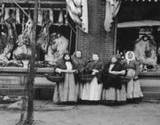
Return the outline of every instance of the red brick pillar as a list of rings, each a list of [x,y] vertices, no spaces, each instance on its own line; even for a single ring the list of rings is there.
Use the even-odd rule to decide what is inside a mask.
[[[87,58],[89,58],[90,57],[92,53],[97,53],[99,54],[101,59],[107,61],[113,53],[113,34],[112,32],[110,33],[105,32],[104,27],[105,9],[105,4],[104,0],[88,0],[88,4],[89,26],[89,33],[87,34],[83,32],[80,30],[76,31],[78,32],[77,39],[77,49],[82,51],[83,55]]]

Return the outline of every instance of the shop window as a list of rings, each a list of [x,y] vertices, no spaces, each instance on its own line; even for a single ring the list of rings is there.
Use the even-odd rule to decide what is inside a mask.
[[[147,66],[147,71],[157,71],[160,63],[160,29],[158,23],[160,24],[158,21],[160,18],[160,2],[122,2],[122,4],[119,13],[117,17],[118,23],[119,24],[123,22],[124,25],[126,21],[126,25],[117,29],[116,49],[116,51],[124,53],[127,51],[134,51],[137,57],[137,59],[141,61],[146,68]],[[146,25],[145,26],[142,22],[145,20]],[[136,22],[134,21],[138,22],[133,24],[127,22]]]
[[[66,9],[64,8],[53,8],[55,9],[49,8],[41,8],[42,12],[46,12],[49,13],[49,17],[53,18],[53,21],[52,19],[51,24],[48,30],[50,32],[48,33],[49,39],[49,45],[50,43],[51,39],[51,35],[54,39],[54,37],[64,36],[63,37],[68,40],[68,45],[66,48],[72,55],[75,50],[75,46],[76,36],[75,30],[73,33],[72,29],[76,30],[75,25],[73,22],[69,22],[72,24],[68,25],[67,22],[66,13]],[[24,25],[28,22],[29,18],[20,10],[18,14],[19,14],[19,22],[17,23],[16,24],[14,29],[12,25],[11,26],[11,31],[17,35],[15,35],[11,36],[11,39],[9,34],[8,36],[9,31],[8,28],[2,19],[2,17],[0,17],[0,44],[2,44],[0,47],[1,48],[0,53],[0,59],[2,53],[2,56],[7,43],[7,41],[5,42],[8,38],[12,40],[14,41],[13,44],[9,50],[5,49],[10,53],[9,55],[5,55],[5,58],[7,60],[12,60],[18,57],[14,57],[14,52],[19,46],[18,42],[22,43],[26,41],[27,39],[23,40],[25,41],[21,40],[27,35],[27,33],[22,37],[20,37],[22,33],[23,30],[24,32]],[[36,33],[38,38],[43,37],[40,42],[45,43],[46,39],[48,39],[47,34],[43,33],[47,31],[45,31],[41,34],[42,31],[44,27],[43,24],[38,24]],[[45,56],[46,52],[39,52],[39,48],[37,46],[37,55],[40,54],[37,57],[37,61],[45,61]],[[31,19],[33,19],[34,13],[34,9],[25,7],[26,8],[23,8],[26,13],[30,15]],[[26,52],[30,52],[30,50],[28,48],[29,44],[27,43],[25,50]],[[7,6],[5,9],[11,9],[15,10],[18,8],[15,8]],[[20,51],[24,52],[24,47],[21,51],[21,48]],[[28,59],[28,57],[27,56],[24,60]],[[52,11],[52,14],[50,14],[51,12],[49,11]],[[1,14],[1,10],[0,8],[0,12]],[[54,43],[52,39],[53,45]],[[47,47],[44,49],[48,49]],[[1,63],[0,61],[0,65],[1,67]],[[31,32],[26,31],[29,33]],[[7,57],[6,56],[9,56],[9,58]],[[56,34],[55,35],[55,36],[52,35]],[[56,48],[55,51],[57,51]],[[2,33],[4,32],[5,34]],[[12,38],[13,36],[13,40]]]

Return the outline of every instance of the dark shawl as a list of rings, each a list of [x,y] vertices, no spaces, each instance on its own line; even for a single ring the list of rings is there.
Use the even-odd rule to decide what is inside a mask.
[[[56,62],[56,64],[54,68],[56,71],[56,68],[59,68],[64,70],[67,69],[65,62],[63,59],[60,59],[60,60]],[[65,73],[63,73],[63,72],[59,74],[60,73],[54,72],[54,74],[61,75],[59,76],[65,77]],[[73,70],[76,69],[74,63],[71,61],[70,61],[72,65],[72,68]],[[75,74],[77,73],[74,73],[75,77],[75,81],[76,79],[77,81],[76,76]]]
[[[91,70],[95,69],[99,71],[100,72],[96,73],[96,75],[98,79],[98,83],[102,83],[102,76],[103,66],[103,62],[99,60],[100,61],[93,61],[93,60],[89,62],[88,63],[85,68],[85,73],[88,74],[92,74],[93,71]]]
[[[77,69],[79,73],[83,72],[84,71],[85,61],[83,58],[78,58],[74,55],[70,58],[72,58],[73,65],[75,66],[75,69]]]
[[[65,74],[66,73],[61,72],[63,73],[58,73],[55,71],[57,68],[64,69],[62,70],[67,69],[66,64],[65,66],[65,61],[63,59],[59,59],[61,60],[58,60],[53,68],[54,68],[54,72],[50,74],[49,74],[46,76],[48,80],[55,82],[64,82]],[[73,68],[74,68],[74,67],[72,64]]]
[[[103,80],[103,87],[106,89],[112,87],[117,89],[121,89],[122,84],[125,83],[123,81],[123,77],[124,76],[111,74],[107,71],[109,71],[109,66],[114,63],[108,63],[110,64],[106,64],[104,67],[103,74],[103,78],[102,76]],[[117,61],[112,69],[112,71],[121,71],[125,69],[124,65],[119,61]]]

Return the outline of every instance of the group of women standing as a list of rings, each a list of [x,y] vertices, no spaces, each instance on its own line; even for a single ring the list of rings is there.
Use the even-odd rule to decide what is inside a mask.
[[[80,51],[76,51],[71,57],[69,54],[64,54],[63,58],[57,62],[54,68],[55,68],[55,73],[61,75],[63,79],[62,80],[57,82],[54,92],[53,97],[53,102],[56,103],[66,103],[89,102],[101,102],[109,104],[125,103],[128,99],[130,101],[137,100],[143,97],[143,96],[138,78],[138,64],[135,59],[128,61],[130,62],[122,61],[121,58],[116,57],[118,56],[113,56],[110,61],[109,64],[105,64],[100,60],[98,55],[96,54],[92,54],[92,56],[91,60],[87,61],[86,61],[82,58],[82,54]],[[133,53],[129,53],[131,57]]]

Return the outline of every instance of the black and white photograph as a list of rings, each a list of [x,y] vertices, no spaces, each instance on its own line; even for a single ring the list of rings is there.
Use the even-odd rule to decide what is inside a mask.
[[[0,125],[159,125],[160,121],[160,0],[0,0]]]

